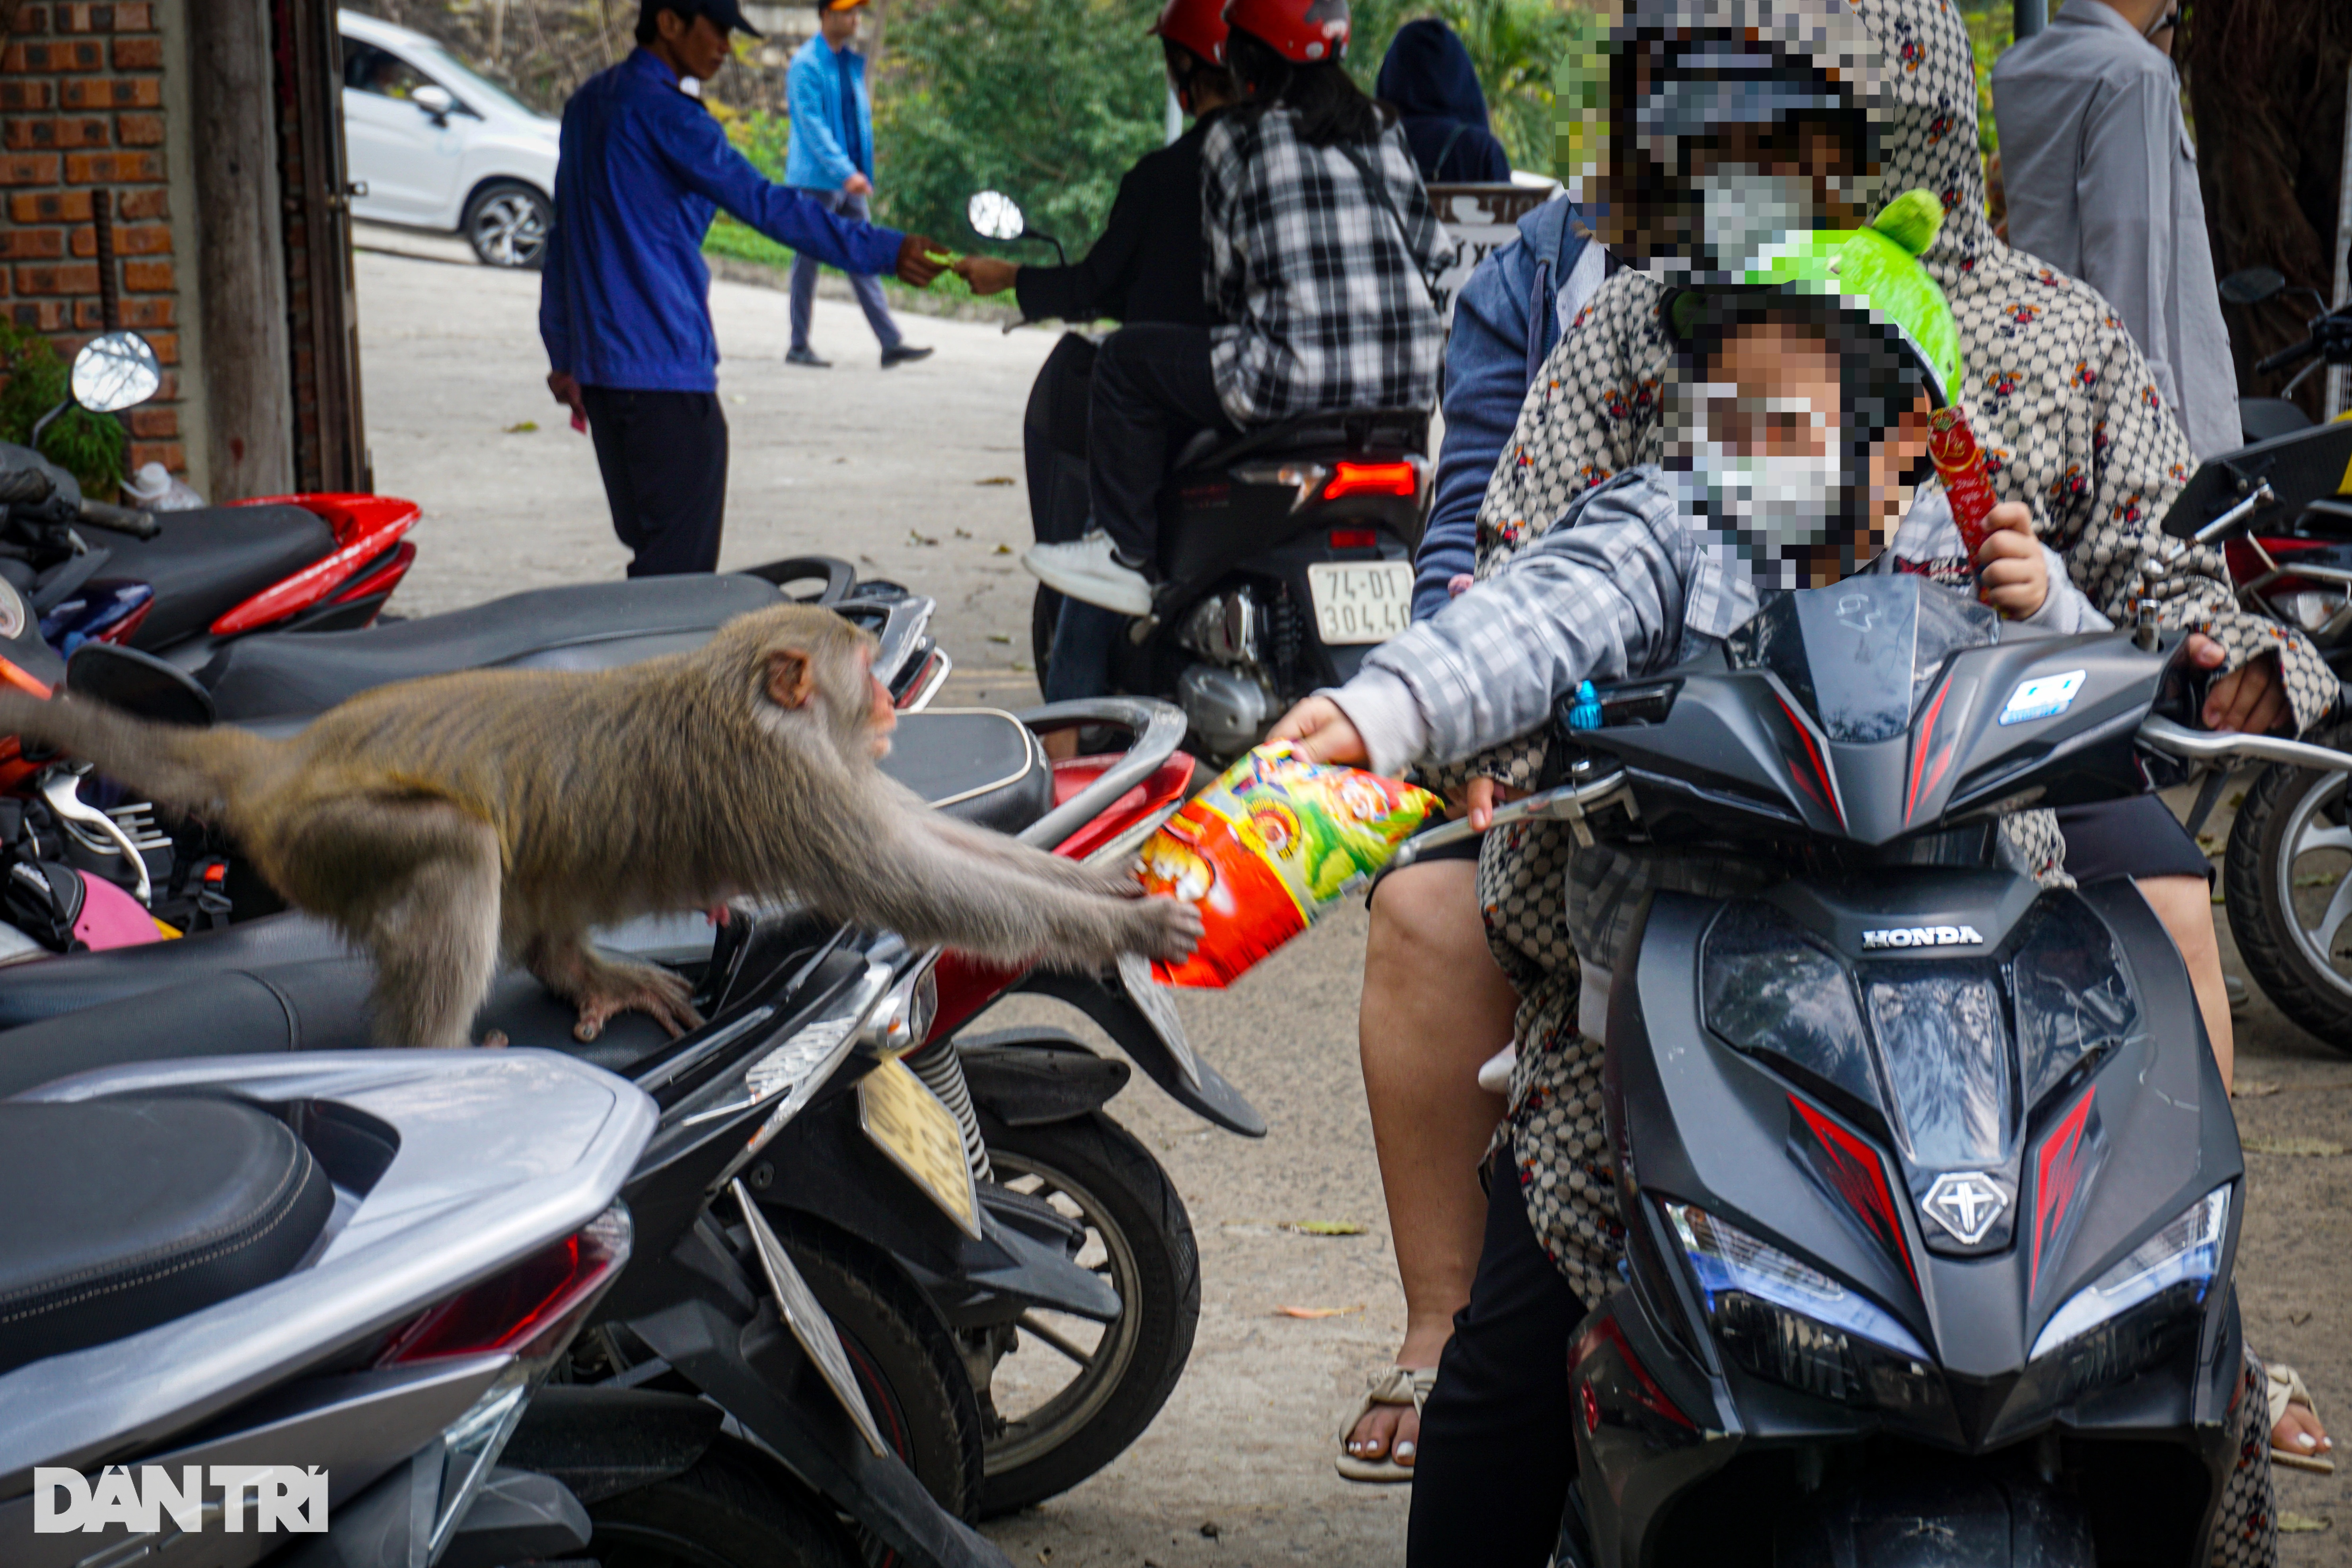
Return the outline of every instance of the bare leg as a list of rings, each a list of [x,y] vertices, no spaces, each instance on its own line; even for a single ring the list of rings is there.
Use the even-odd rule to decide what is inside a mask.
[[[2175,942],[2185,963],[2225,1088],[2233,1081],[2234,1036],[2221,967],[2209,884],[2203,878],[2179,875],[2137,879],[2136,885]]]
[[[1363,1074],[1397,1260],[1407,1305],[1407,1329],[1396,1364],[1433,1368],[1452,1331],[1452,1316],[1467,1302],[1481,1246],[1486,1205],[1476,1171],[1505,1103],[1476,1087],[1477,1068],[1509,1042],[1517,996],[1487,950],[1477,904],[1475,863],[1441,860],[1409,868],[1382,880],[1373,898],[1359,1024]],[[1408,1406],[1381,1405],[1364,1416],[1348,1443],[1353,1458],[1412,1464],[1418,1439],[1418,1415]]]
[[[674,973],[650,963],[613,960],[598,954],[577,935],[539,937],[525,952],[526,967],[552,992],[578,1007],[575,1037],[583,1042],[594,1041],[613,1016],[626,1010],[649,1014],[674,1038],[703,1022],[690,1004],[690,986]]]
[[[2204,879],[2191,876],[2168,876],[2138,879],[2135,883],[2174,940],[2187,968],[2225,1087],[2234,1082],[2234,1033],[2221,967],[2209,884]],[[2272,1431],[2272,1445],[2300,1454],[2326,1454],[2333,1445],[2311,1407],[2292,1404]]]

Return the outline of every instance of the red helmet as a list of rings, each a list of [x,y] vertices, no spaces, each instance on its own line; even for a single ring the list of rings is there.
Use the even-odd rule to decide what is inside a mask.
[[[1347,0],[1227,0],[1223,17],[1229,29],[1245,31],[1296,64],[1311,64],[1340,60],[1350,37],[1350,16]]]
[[[1168,0],[1150,32],[1180,45],[1204,60],[1222,65],[1227,27],[1222,14],[1224,0]]]

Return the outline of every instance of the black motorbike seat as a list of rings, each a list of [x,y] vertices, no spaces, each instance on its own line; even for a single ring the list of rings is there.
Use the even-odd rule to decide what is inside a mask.
[[[342,633],[289,633],[249,637],[229,644],[198,675],[223,721],[314,714],[372,687],[461,670],[527,663],[539,668],[598,668],[699,646],[723,621],[782,602],[775,584],[744,574],[669,577],[562,586],[525,592],[447,614]]]
[[[940,710],[901,715],[881,770],[950,816],[999,832],[1015,835],[1043,816],[1054,805],[1051,767],[1034,734],[1010,714],[992,710]]]
[[[113,552],[100,576],[144,580],[154,589],[153,606],[131,638],[131,647],[152,652],[204,631],[220,616],[257,594],[332,552],[336,542],[331,528],[315,513],[294,504],[213,508],[162,514],[158,536],[146,542],[110,533],[102,541]]]
[[[283,1277],[298,1264],[321,1232],[333,1206],[332,1183],[288,1124],[257,1107],[225,1098],[124,1096],[74,1102],[0,1104],[0,1189],[10,1195],[0,1210],[0,1374],[36,1360],[110,1342],[201,1310]]]

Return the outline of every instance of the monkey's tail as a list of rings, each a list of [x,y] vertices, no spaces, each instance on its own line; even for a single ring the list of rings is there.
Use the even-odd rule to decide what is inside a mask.
[[[249,778],[278,743],[232,729],[199,729],[151,722],[94,700],[65,697],[45,701],[18,691],[0,689],[0,734],[14,734],[92,763],[104,774],[144,794],[156,805],[178,813],[216,816],[226,810],[237,785]]]

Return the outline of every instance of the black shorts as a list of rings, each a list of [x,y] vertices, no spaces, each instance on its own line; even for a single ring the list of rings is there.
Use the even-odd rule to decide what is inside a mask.
[[[1419,854],[1412,864],[1423,864],[1452,860],[1465,860],[1475,862],[1479,858],[1484,837],[1474,835]],[[1405,841],[1408,845],[1415,839],[1445,825],[1449,819],[1441,816],[1433,817]],[[1392,868],[1382,867],[1366,889],[1366,904],[1369,909],[1372,895]]]
[[[2158,796],[2147,795],[2122,800],[2057,809],[2054,814],[2066,843],[2065,869],[2078,883],[2086,884],[2125,876],[2135,879],[2163,876],[2213,877],[2212,864],[2186,828]]]

